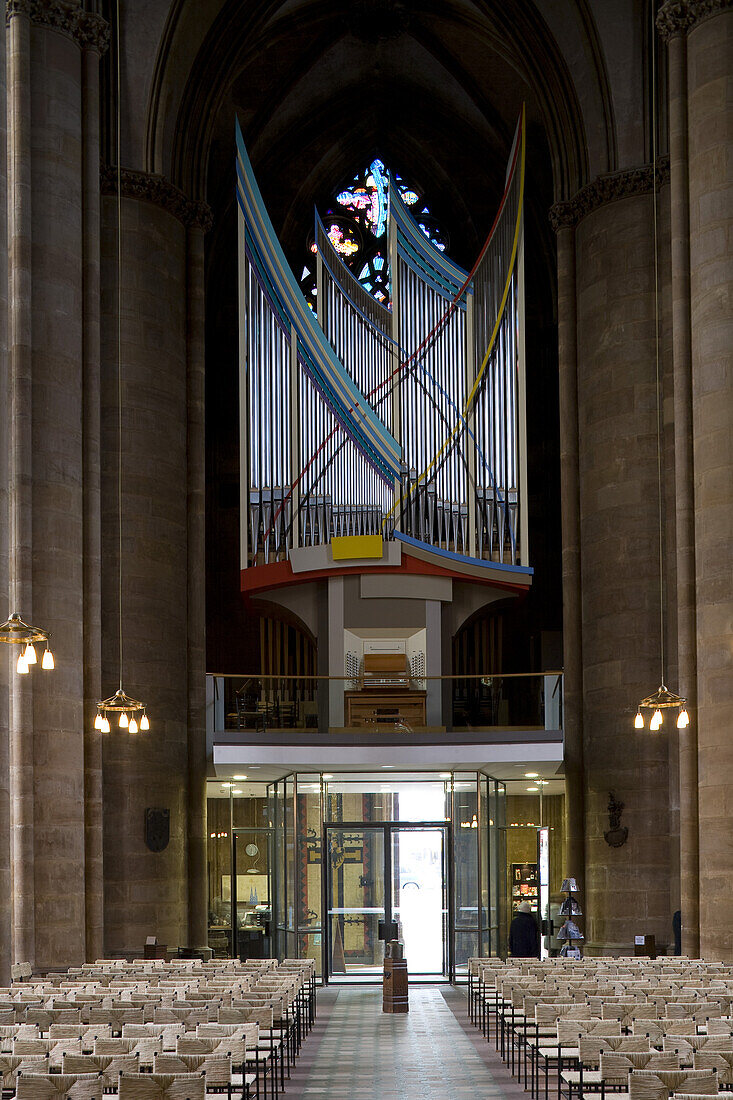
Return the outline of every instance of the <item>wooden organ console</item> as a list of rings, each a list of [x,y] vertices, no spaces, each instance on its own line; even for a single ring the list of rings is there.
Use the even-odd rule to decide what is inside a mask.
[[[346,726],[352,728],[393,728],[407,732],[426,725],[426,691],[414,689],[407,656],[403,653],[373,653],[364,655],[360,689],[345,691],[345,716]]]

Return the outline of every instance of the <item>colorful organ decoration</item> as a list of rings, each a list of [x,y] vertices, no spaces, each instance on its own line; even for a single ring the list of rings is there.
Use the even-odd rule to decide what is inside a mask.
[[[325,225],[316,214],[313,257],[316,274],[315,314],[275,237],[237,124],[237,194],[239,213],[241,553],[243,571],[288,560],[291,550],[322,545],[343,536],[370,535],[515,568],[528,565],[524,367],[523,201],[525,162],[525,129],[523,112],[510,152],[505,189],[495,221],[473,268],[467,272],[449,259],[441,233],[421,225],[414,194],[378,160],[369,167],[382,181],[375,214],[374,191],[356,185],[337,197],[346,210],[364,205],[364,217],[385,219],[378,280],[345,265],[357,242],[345,222]]]

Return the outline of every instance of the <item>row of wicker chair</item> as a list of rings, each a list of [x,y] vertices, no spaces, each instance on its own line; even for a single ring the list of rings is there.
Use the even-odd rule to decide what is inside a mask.
[[[614,1100],[667,1100],[670,1095],[718,1093],[719,1088],[731,1100],[733,1085],[733,1018],[733,967],[696,960],[601,959],[585,960],[520,960],[474,959],[469,962],[468,1010],[472,1019],[488,1039],[493,1034],[496,1048],[533,1097],[539,1094],[544,1076],[544,1094],[548,1096],[550,1071],[556,1071],[558,1100],[582,1100],[590,1094],[613,1093]]]
[[[99,960],[92,964],[0,989],[0,1071],[4,1093],[27,1100],[100,1100],[117,1094],[125,1100],[202,1100],[206,1093],[275,1098],[283,1088],[301,1044],[315,1020],[315,967],[311,960],[255,960],[243,965],[233,959],[211,965],[183,962]]]

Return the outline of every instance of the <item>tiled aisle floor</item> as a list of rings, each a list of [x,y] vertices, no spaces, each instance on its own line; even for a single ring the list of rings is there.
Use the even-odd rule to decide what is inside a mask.
[[[307,1073],[300,1081],[292,1081],[285,1095],[324,1100],[479,1100],[504,1097],[509,1092],[493,1076],[481,1051],[456,1016],[465,1009],[465,991],[460,992],[435,986],[419,987],[410,986],[410,1014],[386,1015],[381,1012],[381,988],[343,987],[336,994],[330,988],[323,999],[328,1001],[328,1017],[324,1032]],[[314,1032],[304,1045],[303,1055],[309,1044],[319,1040]],[[456,998],[455,1015],[446,1002],[446,996],[451,1002]]]

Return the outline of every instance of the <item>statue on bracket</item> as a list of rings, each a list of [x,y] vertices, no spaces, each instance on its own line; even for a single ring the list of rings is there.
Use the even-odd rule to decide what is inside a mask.
[[[609,801],[608,805],[609,821],[610,829],[604,832],[604,837],[608,845],[615,848],[621,847],[626,842],[628,835],[628,828],[621,825],[621,817],[624,807],[624,803],[617,800],[613,792],[609,792]]]

